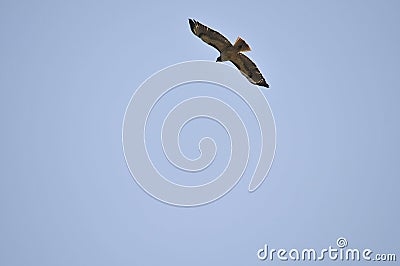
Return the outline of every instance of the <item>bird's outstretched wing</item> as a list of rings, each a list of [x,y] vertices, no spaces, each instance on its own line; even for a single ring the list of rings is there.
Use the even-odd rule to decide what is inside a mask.
[[[194,34],[203,40],[203,41],[217,49],[220,53],[228,47],[232,46],[228,39],[218,32],[192,19],[189,19],[189,22],[191,30]]]
[[[259,86],[263,86],[267,88],[269,88],[269,86],[254,62],[249,59],[248,57],[241,53],[238,53],[238,54],[233,57],[232,57],[230,61],[235,65],[248,80],[252,83]]]

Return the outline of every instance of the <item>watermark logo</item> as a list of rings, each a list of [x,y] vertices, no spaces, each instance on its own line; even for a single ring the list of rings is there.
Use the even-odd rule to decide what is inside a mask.
[[[237,184],[244,172],[248,163],[250,150],[248,130],[259,130],[261,138],[261,147],[256,168],[253,174],[248,188],[250,192],[255,191],[267,176],[273,160],[275,151],[276,136],[274,118],[268,103],[260,89],[250,83],[234,68],[223,64],[206,61],[190,61],[168,67],[151,76],[136,90],[127,107],[123,125],[123,146],[125,158],[129,169],[136,182],[150,195],[162,201],[173,205],[184,206],[196,206],[211,202],[223,196]],[[199,143],[200,156],[194,160],[189,159],[182,153],[179,141],[179,135],[184,125],[196,118],[202,117],[211,119],[223,126],[229,136],[230,142],[230,155],[229,162],[220,175],[207,184],[192,186],[183,185],[172,182],[162,175],[153,164],[146,146],[146,126],[150,113],[158,101],[170,91],[178,86],[194,82],[204,82],[222,86],[235,94],[245,102],[257,119],[258,129],[247,128],[235,109],[225,101],[209,96],[198,96],[187,99],[177,104],[168,114],[164,121],[160,134],[163,152],[170,163],[182,171],[191,172],[201,171],[212,164],[218,149],[217,145],[211,137],[204,136]]]
[[[343,237],[339,237],[336,242],[336,243],[339,248],[343,248],[347,246],[348,244],[347,240]]]
[[[282,261],[321,261],[325,260],[338,261],[377,261],[396,262],[396,254],[392,253],[376,253],[372,250],[368,248],[361,249],[348,247],[348,241],[343,237],[339,237],[336,242],[336,247],[329,246],[328,248],[324,248],[319,250],[311,248],[297,249],[291,249],[289,250],[281,248],[280,249],[270,248],[266,243],[263,248],[262,248],[257,251],[257,259],[264,261],[273,261],[277,260]]]

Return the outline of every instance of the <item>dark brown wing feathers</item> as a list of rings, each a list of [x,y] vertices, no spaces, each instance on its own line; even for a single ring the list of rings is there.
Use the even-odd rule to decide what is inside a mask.
[[[221,52],[228,47],[232,46],[232,45],[227,38],[226,38],[221,34],[216,31],[211,29],[204,25],[192,19],[189,19],[189,22],[191,30],[194,34],[203,40],[203,41],[217,49],[220,53]]]
[[[241,53],[238,53],[237,56],[233,57],[231,61],[246,77],[251,83],[268,88],[269,88],[269,86],[262,75],[260,71],[257,67],[254,62],[249,59],[248,57]]]

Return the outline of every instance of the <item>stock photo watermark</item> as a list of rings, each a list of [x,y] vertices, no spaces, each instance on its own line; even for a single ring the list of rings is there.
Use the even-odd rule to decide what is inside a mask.
[[[276,138],[275,124],[272,112],[266,98],[259,88],[253,85],[235,69],[227,65],[208,61],[189,61],[168,67],[154,74],[139,86],[130,100],[124,116],[122,140],[125,158],[129,169],[133,177],[139,186],[150,195],[163,202],[179,206],[196,206],[206,204],[220,198],[227,193],[238,183],[247,167],[250,153],[250,147],[249,130],[259,130],[261,138],[261,145],[256,168],[253,173],[248,188],[250,192],[255,191],[262,183],[268,174],[275,154]],[[247,127],[235,108],[227,102],[213,97],[201,95],[187,99],[177,104],[168,114],[159,133],[162,141],[162,148],[165,156],[172,166],[186,172],[193,172],[200,171],[212,163],[218,148],[214,140],[206,135],[198,143],[200,154],[199,158],[191,160],[182,154],[179,140],[180,132],[185,125],[196,118],[205,118],[213,120],[222,125],[229,137],[231,150],[229,161],[222,173],[209,183],[195,186],[187,186],[174,183],[160,173],[153,163],[148,152],[146,144],[146,127],[150,113],[159,100],[170,91],[178,86],[195,82],[202,82],[221,86],[228,90],[244,101],[251,110],[258,123],[257,129]]]
[[[396,253],[378,253],[373,251],[372,249],[366,248],[361,249],[348,247],[348,243],[347,239],[343,237],[339,237],[336,241],[336,245],[331,247],[331,245],[326,248],[318,249],[310,248],[298,249],[294,248],[289,250],[281,248],[278,249],[274,248],[270,248],[266,243],[263,248],[262,248],[257,251],[257,258],[262,261],[328,261],[326,260],[335,261],[365,261],[388,262],[396,262]]]

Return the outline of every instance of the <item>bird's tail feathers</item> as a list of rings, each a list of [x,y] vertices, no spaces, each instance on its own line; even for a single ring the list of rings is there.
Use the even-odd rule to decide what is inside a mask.
[[[239,52],[242,52],[251,51],[251,49],[249,45],[240,37],[238,37],[234,44],[234,47],[238,49]]]

